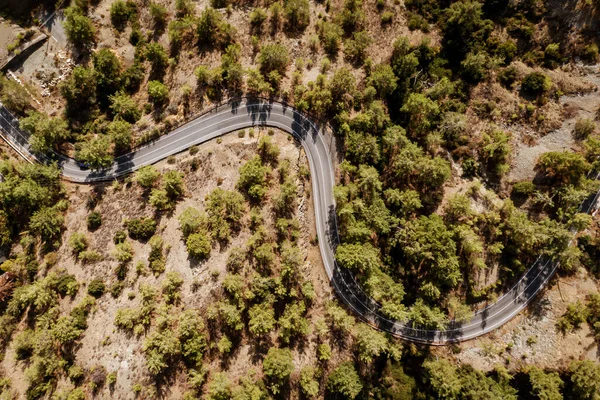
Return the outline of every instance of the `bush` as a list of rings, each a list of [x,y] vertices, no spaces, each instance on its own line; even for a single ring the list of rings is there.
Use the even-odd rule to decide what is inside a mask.
[[[147,240],[155,234],[156,230],[156,221],[153,219],[148,217],[146,218],[136,218],[126,221],[125,225],[126,225],[129,235],[132,239],[141,240]]]
[[[580,140],[586,139],[589,136],[595,131],[596,125],[594,121],[586,118],[581,118],[583,119],[578,119],[575,125],[574,130],[574,137]]]
[[[169,91],[167,87],[162,82],[158,81],[150,81],[148,84],[148,94],[149,98],[153,103],[157,104],[161,104],[165,103],[168,99]]]
[[[352,363],[350,362],[345,362],[338,366],[329,376],[327,380],[327,389],[332,394],[338,394],[348,399],[355,399],[361,391],[363,386],[359,377]]]
[[[77,232],[73,234],[72,234],[69,240],[69,245],[74,250],[72,251],[78,255],[83,251],[87,249],[88,245],[88,241],[86,235],[82,233]]]
[[[65,32],[70,42],[80,49],[85,49],[92,45],[94,41],[96,31],[91,20],[83,14],[79,8],[72,6],[65,11],[66,18],[64,24]]]
[[[258,59],[262,72],[266,75],[272,71],[277,71],[281,74],[285,74],[285,71],[289,62],[289,55],[287,47],[280,44],[272,43],[271,44],[267,44],[262,47]]]
[[[526,93],[536,95],[540,95],[551,89],[552,83],[551,79],[545,75],[541,73],[537,72],[533,72],[527,75],[526,75],[521,84],[521,89]]]
[[[535,185],[530,181],[520,181],[522,182],[517,182],[513,185],[512,190],[512,194],[516,196],[528,197],[532,195],[534,193],[535,189]]]
[[[302,31],[309,25],[310,21],[310,13],[309,4],[308,0],[285,0],[284,6],[284,10],[285,16],[288,26],[289,30],[295,30]]]
[[[381,24],[385,25],[387,24],[391,24],[393,20],[394,16],[394,13],[390,11],[385,11],[387,12],[382,13],[381,18]]]
[[[80,253],[79,254],[79,258],[83,264],[96,262],[102,260],[102,256],[99,252],[92,250],[87,250]]]
[[[188,252],[192,257],[200,259],[205,259],[209,257],[211,249],[211,242],[209,236],[204,231],[199,233],[194,233],[189,235],[186,240],[186,244]]]
[[[102,217],[100,213],[95,211],[90,213],[87,217],[87,224],[88,230],[93,231],[97,229],[101,226],[102,222]]]
[[[502,70],[497,74],[498,80],[502,85],[508,89],[511,89],[513,85],[517,78],[517,71],[516,67],[512,66],[510,66]]]
[[[118,0],[111,4],[110,12],[111,22],[115,28],[119,30],[123,30],[128,20],[133,19],[137,16],[137,8],[136,4],[132,1],[126,1]]]
[[[106,291],[106,287],[103,281],[103,280],[97,278],[91,281],[88,287],[88,294],[89,294],[94,297],[97,298],[101,297],[105,292]]]
[[[594,43],[593,43],[584,47],[580,55],[583,59],[589,63],[593,63],[597,62],[598,58],[599,52],[598,46]]]
[[[271,347],[268,352],[263,362],[263,369],[265,376],[271,381],[270,389],[276,395],[279,391],[280,387],[290,376],[294,369],[293,358],[290,350],[286,348],[279,348]]]

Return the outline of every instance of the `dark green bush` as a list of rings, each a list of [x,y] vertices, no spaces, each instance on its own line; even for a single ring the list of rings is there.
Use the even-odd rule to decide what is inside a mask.
[[[524,92],[530,94],[536,95],[540,95],[548,91],[552,87],[552,82],[549,77],[539,72],[533,72],[527,75],[526,75],[522,82],[521,87]]]
[[[88,230],[93,231],[97,229],[101,226],[102,222],[102,217],[100,213],[96,211],[90,213],[87,217],[87,224]]]
[[[88,294],[89,294],[94,297],[97,298],[101,297],[105,292],[106,291],[106,287],[102,279],[97,278],[91,281],[88,287]]]
[[[156,221],[153,219],[148,217],[146,218],[136,218],[126,221],[125,225],[126,225],[129,235],[132,239],[141,240],[147,240],[153,236],[156,231]]]

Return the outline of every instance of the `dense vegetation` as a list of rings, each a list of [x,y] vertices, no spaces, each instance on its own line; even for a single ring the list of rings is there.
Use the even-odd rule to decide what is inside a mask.
[[[408,29],[439,34],[439,43],[427,38],[417,43],[409,37],[385,38],[393,45],[377,57],[368,49],[376,42],[372,14],[383,28],[399,23],[399,2],[285,0],[260,2],[246,15],[252,43],[251,67],[244,68],[249,53],[230,17],[241,5],[229,0],[213,0],[202,10],[192,1],[178,0],[168,8],[158,2],[113,1],[108,17],[116,32],[128,32],[136,56],[128,68],[112,49],[95,47],[100,36],[93,20],[96,2],[76,0],[66,9],[65,31],[80,62],[59,89],[65,103],[65,113],[52,117],[31,109],[21,88],[10,80],[0,79],[0,101],[23,117],[20,126],[31,134],[33,151],[44,152],[74,141],[76,158],[94,170],[110,166],[114,157],[169,130],[180,105],[185,116],[202,104],[246,94],[286,100],[299,109],[332,122],[343,153],[335,195],[341,240],[336,255],[339,264],[353,272],[367,293],[380,303],[384,315],[424,327],[444,329],[450,321],[468,321],[476,303],[495,300],[541,253],[560,262],[563,275],[584,266],[597,276],[600,243],[593,232],[580,236],[575,246],[569,246],[572,230],[592,227],[592,217],[579,213],[578,207],[599,185],[586,177],[597,170],[600,140],[593,120],[578,121],[574,133],[584,152],[547,152],[537,160],[533,181],[507,182],[514,141],[510,126],[543,130],[545,105],[556,102],[562,91],[549,72],[570,61],[560,37],[540,38],[539,24],[547,13],[544,1],[405,1]],[[138,186],[155,215],[128,219],[114,236],[115,277],[97,277],[83,285],[54,263],[63,240],[83,268],[107,257],[98,249],[90,249],[88,235],[102,227],[103,217],[92,207],[85,220],[89,233],[77,232],[63,239],[64,213],[69,209],[56,168],[4,162],[0,165],[0,244],[14,248],[1,270],[15,281],[9,297],[0,296],[0,346],[13,346],[17,359],[27,362],[27,398],[38,398],[53,392],[59,380],[68,377],[74,387],[64,398],[79,399],[118,379],[101,366],[85,371],[73,360],[78,341],[85,333],[87,317],[102,296],[119,297],[131,279],[153,274],[160,282],[159,288],[144,284],[127,295],[138,303],[118,309],[113,325],[140,340],[151,386],[134,385],[133,392],[152,397],[163,383],[184,380],[187,400],[205,395],[210,399],[287,397],[299,390],[304,397],[445,398],[449,399],[594,398],[600,390],[600,366],[590,361],[575,361],[558,373],[527,365],[513,374],[501,366],[488,374],[432,356],[428,348],[405,345],[356,321],[332,301],[315,319],[315,287],[298,272],[303,262],[296,216],[298,182],[306,183],[307,173],[294,174],[268,135],[257,143],[257,155],[241,165],[235,190],[214,189],[205,200],[204,209],[189,207],[178,215],[179,228],[191,263],[203,262],[247,228],[251,234],[244,246],[231,249],[221,290],[202,313],[180,303],[184,277],[165,268],[169,249],[160,233],[160,217],[169,215],[186,193],[185,176],[174,169],[163,173],[151,166],[140,169],[129,184]],[[567,334],[587,323],[600,338],[600,308],[597,295],[571,305],[556,327]],[[234,380],[226,373],[208,370],[207,363],[222,359],[225,372],[228,358],[247,342],[263,365],[256,375]],[[198,64],[193,71],[198,86],[178,88],[172,77],[184,52],[215,55],[217,62]],[[511,111],[475,95],[477,87],[496,86],[519,99],[519,107]],[[297,58],[281,37],[303,37],[312,57]],[[294,352],[312,343],[318,362],[300,368]],[[587,62],[598,61],[598,48],[592,43],[568,49]],[[148,245],[148,259],[132,267],[134,240]],[[65,315],[59,301],[80,292],[82,300]],[[480,284],[478,275],[494,267],[499,277],[487,287]],[[444,192],[451,182],[460,182],[466,190],[450,196]],[[0,378],[0,394],[10,396],[10,382]],[[314,68],[320,73],[308,83],[303,75]],[[156,40],[165,31],[168,37],[168,47]],[[148,12],[153,29],[139,21]],[[272,214],[272,223],[264,219],[264,208]]]

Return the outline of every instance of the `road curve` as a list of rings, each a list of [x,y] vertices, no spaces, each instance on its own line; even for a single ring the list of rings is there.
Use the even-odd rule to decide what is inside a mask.
[[[399,321],[391,320],[381,313],[379,304],[364,293],[350,272],[340,268],[335,261],[335,249],[339,242],[333,193],[335,174],[332,160],[331,145],[324,134],[325,128],[305,115],[282,103],[245,99],[230,102],[211,111],[174,130],[170,133],[149,144],[136,149],[130,153],[117,157],[112,168],[99,172],[81,169],[73,159],[58,155],[52,157],[36,155],[30,153],[26,134],[18,129],[18,121],[0,104],[0,127],[4,137],[20,154],[41,162],[54,158],[58,160],[65,178],[74,182],[89,183],[109,180],[130,173],[143,166],[155,163],[167,157],[230,132],[257,126],[266,126],[278,128],[294,136],[302,144],[309,161],[320,251],[327,274],[340,300],[360,318],[377,328],[398,337],[415,342],[439,345],[472,339],[499,327],[518,314],[548,282],[559,265],[545,257],[540,257],[514,287],[492,304],[476,312],[470,321],[462,324],[451,323],[446,330],[434,330],[423,328]],[[589,212],[598,198],[594,198],[584,211]]]

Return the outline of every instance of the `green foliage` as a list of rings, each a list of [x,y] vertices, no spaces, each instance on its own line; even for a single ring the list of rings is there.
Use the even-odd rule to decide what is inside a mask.
[[[211,241],[209,235],[205,232],[197,232],[189,235],[186,240],[186,246],[189,254],[193,257],[200,259],[207,259],[210,255],[211,247]]]
[[[299,382],[300,388],[303,394],[308,398],[316,398],[319,393],[319,382],[315,379],[317,372],[314,368],[310,366],[306,366],[301,370]]]
[[[541,369],[535,366],[531,366],[528,372],[529,376],[529,381],[532,387],[531,394],[541,399],[550,400],[557,400],[564,399],[561,390],[564,384],[558,373],[554,372],[546,373]]]
[[[95,35],[96,31],[91,20],[83,14],[82,10],[74,6],[70,6],[65,12],[66,20],[65,18],[64,26],[65,32],[70,42],[79,49],[86,49],[92,46],[95,40]]]
[[[574,135],[577,139],[582,140],[586,139],[596,130],[596,125],[594,121],[586,118],[582,118],[577,120],[574,128]]]
[[[216,188],[206,197],[207,211],[209,218],[209,223],[213,236],[220,241],[228,241],[232,229],[237,227],[243,215],[244,209],[244,202],[243,197],[238,191],[226,191],[220,188]]]
[[[82,142],[78,142],[76,146],[76,151],[75,158],[80,162],[89,166],[93,170],[98,170],[110,167],[113,163],[113,155],[111,149],[111,142],[109,136],[96,136],[88,141]]]
[[[142,349],[146,358],[146,364],[150,373],[154,375],[158,375],[165,372],[173,362],[173,361],[181,352],[181,344],[175,333],[169,329],[162,330],[158,329],[151,333],[144,342]]]
[[[355,326],[354,331],[354,341],[356,349],[358,353],[358,359],[366,363],[370,363],[375,359],[388,351],[389,347],[387,339],[384,334],[365,324],[362,323]]]
[[[436,394],[438,398],[458,398],[461,388],[460,378],[456,370],[449,361],[442,359],[437,360],[426,360],[422,365],[424,369],[431,388]]]
[[[222,372],[217,372],[219,373],[215,373],[211,380],[208,383],[207,392],[209,400],[227,400],[231,398],[232,384],[226,374]]]
[[[545,75],[539,72],[532,72],[525,76],[521,84],[521,89],[526,93],[534,95],[541,95],[551,89],[552,83],[551,79]]]
[[[105,292],[106,291],[106,287],[102,279],[96,278],[98,279],[94,279],[89,283],[87,293],[96,298],[97,298],[101,297]]]
[[[153,2],[151,2],[149,6],[149,11],[155,26],[160,29],[163,28],[166,24],[168,13],[166,8],[160,4]]]
[[[188,309],[183,311],[179,318],[179,337],[182,347],[181,354],[188,365],[200,366],[204,352],[207,346],[207,340],[206,335],[204,332],[204,324],[197,311]]]
[[[305,336],[308,334],[309,330],[308,321],[304,316],[306,309],[303,302],[300,302],[287,304],[283,313],[278,320],[278,324],[280,328],[279,335],[283,343],[290,343],[292,339]]]
[[[272,306],[267,304],[257,304],[250,308],[249,313],[249,331],[254,335],[266,335],[274,328],[275,324],[274,310]]]
[[[339,395],[347,399],[353,399],[357,397],[362,390],[363,386],[359,376],[351,362],[344,362],[334,369],[329,375],[327,379],[327,388],[329,392],[334,395]]]
[[[600,393],[600,366],[598,363],[588,360],[582,361],[573,361],[569,367],[569,371],[571,374],[570,379],[573,385],[573,392],[578,398],[583,399],[597,400]]]
[[[178,218],[181,230],[184,237],[187,237],[193,233],[198,232],[201,228],[205,229],[208,223],[206,214],[202,213],[194,207],[188,207],[182,212]]]
[[[118,0],[111,4],[110,11],[110,16],[112,25],[118,30],[122,31],[125,27],[128,21],[134,21],[137,17],[137,7],[135,3],[130,0],[126,2],[122,0]]]
[[[117,92],[121,84],[122,65],[116,55],[109,48],[104,48],[94,53],[93,58],[93,62],[96,79],[98,93],[103,96],[109,96]]]
[[[577,184],[583,179],[590,168],[590,166],[582,155],[567,151],[562,152],[548,152],[541,155],[537,161],[535,168],[536,172],[542,174],[557,183],[562,184],[572,183]]]
[[[156,42],[153,42],[146,45],[145,50],[145,55],[146,59],[150,61],[152,66],[152,73],[158,76],[162,76],[165,72],[168,65],[168,56],[166,51],[163,46]]]
[[[336,259],[341,267],[350,269],[356,272],[364,273],[368,275],[373,269],[378,268],[380,263],[377,249],[370,244],[343,244],[337,247],[336,252]]]
[[[277,43],[270,43],[263,46],[262,47],[258,57],[261,70],[265,76],[274,70],[284,75],[289,62],[289,56],[287,47]]]
[[[61,118],[50,118],[46,115],[36,112],[32,112],[25,118],[20,121],[20,127],[24,130],[32,135],[30,139],[31,143],[31,147],[33,151],[43,153],[62,143],[70,137],[70,133],[66,122]]]
[[[167,102],[169,94],[169,90],[166,85],[159,81],[155,80],[148,82],[148,95],[150,100],[157,105],[163,104],[163,103]]]
[[[199,18],[197,32],[200,43],[209,46],[225,47],[233,42],[236,32],[234,27],[224,22],[220,13],[213,8],[207,7],[202,13]]]
[[[284,0],[284,13],[289,30],[296,31],[302,31],[309,25],[310,21],[310,13],[309,4],[308,0]],[[273,6],[272,11],[273,13]]]
[[[575,303],[569,304],[566,311],[560,318],[557,323],[557,328],[563,332],[563,333],[575,330],[580,328],[581,324],[585,322],[587,318],[587,310],[585,305],[578,301]]]
[[[129,220],[125,222],[129,235],[132,239],[141,240],[148,240],[156,231],[156,221],[152,218],[148,217],[146,218],[136,218]]]
[[[47,241],[50,241],[56,238],[62,231],[64,227],[64,216],[54,207],[45,207],[35,212],[31,217],[29,221],[29,228],[31,232],[38,235],[43,239]]]
[[[99,228],[102,224],[102,216],[98,211],[94,211],[89,214],[88,215],[86,221],[88,230],[93,231]]]
[[[87,249],[88,245],[88,240],[85,234],[77,232],[71,235],[69,239],[69,244],[73,251],[75,253],[78,255],[82,252]]]
[[[266,194],[268,188],[267,185],[267,176],[270,172],[270,167],[263,165],[263,164],[259,156],[255,156],[241,167],[239,171],[240,175],[237,185],[238,188],[247,194],[250,199],[257,201],[261,201]]]
[[[160,178],[160,173],[153,165],[149,165],[140,168],[135,174],[134,179],[137,183],[145,189],[149,189],[153,187]]]
[[[134,123],[138,121],[141,117],[141,113],[134,99],[130,96],[123,92],[118,92],[110,97],[111,104],[110,108],[115,117],[119,117],[126,121],[130,123]]]
[[[169,304],[177,303],[181,297],[180,289],[184,282],[183,278],[179,272],[172,271],[167,273],[166,278],[162,283],[162,291],[166,301]]]
[[[163,240],[159,235],[155,235],[150,238],[149,243],[151,247],[149,257],[148,255],[149,268],[157,275],[165,271],[165,259],[163,253]]]
[[[289,378],[294,369],[292,354],[290,350],[286,348],[281,348],[271,347],[268,352],[263,361],[263,369],[265,376],[270,380],[270,389],[275,394],[279,393],[281,387]]]

